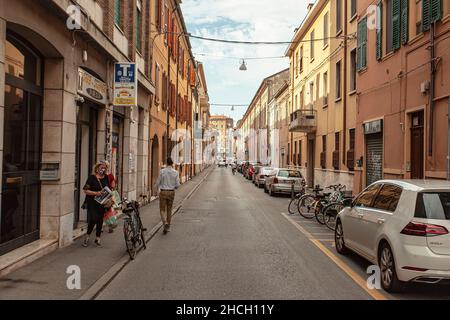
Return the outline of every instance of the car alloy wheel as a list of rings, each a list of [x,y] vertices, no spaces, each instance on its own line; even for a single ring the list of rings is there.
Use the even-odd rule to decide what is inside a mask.
[[[348,250],[345,244],[343,229],[341,221],[338,221],[336,225],[335,234],[335,244],[337,252],[344,255],[348,253]]]
[[[379,264],[381,271],[381,282],[384,290],[391,292],[398,292],[402,291],[404,283],[399,280],[397,276],[396,271],[394,256],[392,251],[390,247],[387,243],[383,243],[381,248],[379,256]]]

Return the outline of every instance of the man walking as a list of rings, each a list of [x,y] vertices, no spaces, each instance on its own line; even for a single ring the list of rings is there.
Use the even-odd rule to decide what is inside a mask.
[[[179,173],[173,167],[173,162],[170,156],[167,160],[167,166],[161,170],[155,185],[155,188],[159,191],[160,211],[162,222],[164,226],[164,234],[171,231],[170,230],[172,214],[172,208],[174,200],[175,194],[175,190],[180,186],[180,182]]]

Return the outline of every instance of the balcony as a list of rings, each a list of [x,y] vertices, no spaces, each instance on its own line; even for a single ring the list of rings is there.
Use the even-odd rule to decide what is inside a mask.
[[[290,119],[291,121],[289,127],[289,132],[295,132],[314,133],[317,128],[317,114],[316,110],[310,109],[301,109],[303,110],[298,110],[291,114]]]

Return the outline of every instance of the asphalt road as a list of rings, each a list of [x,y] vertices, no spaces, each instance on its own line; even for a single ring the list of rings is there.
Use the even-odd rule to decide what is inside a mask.
[[[168,235],[158,234],[149,242],[147,250],[141,252],[136,260],[127,265],[96,298],[101,299],[187,299],[191,300],[216,299],[220,300],[253,299],[415,299],[437,298],[450,299],[450,286],[414,286],[407,293],[393,296],[381,290],[369,290],[366,285],[368,262],[353,255],[342,257],[335,252],[332,233],[314,221],[308,221],[297,215],[292,216],[287,214],[288,197],[270,197],[238,174],[233,176],[230,169],[216,168],[194,194],[184,204],[179,214],[174,217],[172,231]]]

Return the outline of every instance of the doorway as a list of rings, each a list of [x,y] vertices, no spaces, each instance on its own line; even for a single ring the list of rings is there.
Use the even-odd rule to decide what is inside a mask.
[[[411,164],[411,179],[424,179],[424,115],[423,111],[421,111],[411,114],[411,156],[410,160]]]
[[[124,131],[123,124],[124,122],[122,116],[115,114],[113,115],[112,138],[112,148],[111,165],[111,169],[113,174],[116,179],[116,187],[118,192],[122,197],[123,187],[123,139]]]
[[[307,153],[308,157],[307,166],[307,185],[312,188],[314,188],[314,184],[315,162],[315,139],[308,139],[308,143],[307,147],[308,149]]]
[[[76,144],[75,187],[75,204],[74,225],[74,229],[78,228],[78,222],[87,222],[87,212],[81,208],[85,200],[85,195],[83,191],[84,184],[87,180],[91,172],[96,160],[97,141],[96,137],[97,133],[97,124],[98,114],[97,110],[93,104],[87,102],[77,107],[77,121]]]
[[[40,178],[42,135],[42,101],[43,91],[41,86],[42,80],[42,59],[24,40],[7,33],[5,49],[6,62],[5,67],[5,92],[3,162],[0,222],[0,255],[39,239],[40,201]]]

